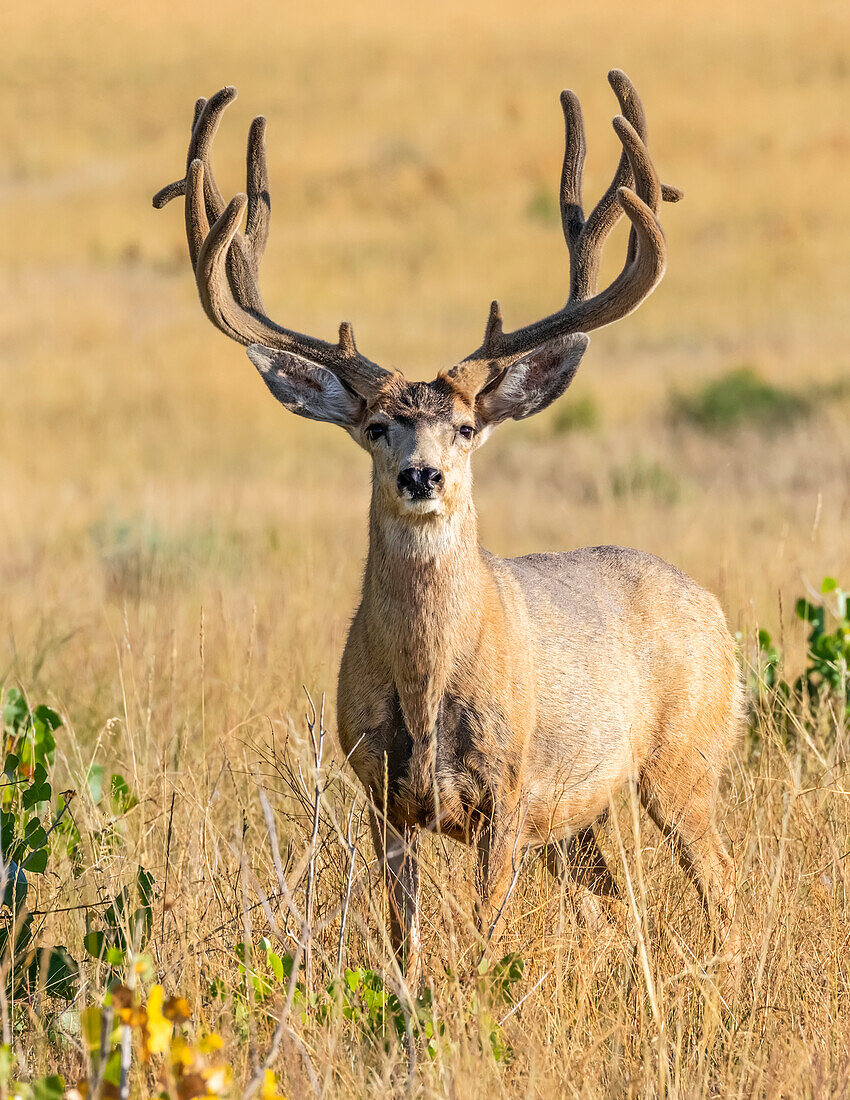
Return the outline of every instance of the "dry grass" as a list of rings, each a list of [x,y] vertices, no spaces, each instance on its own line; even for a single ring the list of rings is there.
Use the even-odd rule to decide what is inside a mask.
[[[251,1034],[205,992],[212,977],[237,982],[233,945],[244,935],[240,857],[269,892],[276,882],[255,785],[274,730],[280,766],[286,729],[302,730],[303,688],[328,693],[327,724],[334,731],[333,683],[365,551],[368,466],[340,433],[283,415],[241,354],[204,321],[191,285],[178,210],[151,211],[150,195],[180,173],[193,98],[234,82],[242,94],[219,135],[216,161],[225,191],[241,189],[242,144],[252,113],[267,113],[275,211],[262,285],[275,315],[326,337],[347,316],[366,354],[422,377],[478,345],[490,298],[501,297],[509,325],[554,307],[564,296],[567,256],[553,212],[562,140],[556,93],[567,83],[583,97],[591,145],[587,194],[602,189],[616,154],[606,68],[623,66],[643,93],[662,175],[685,189],[686,202],[664,212],[672,259],[662,288],[636,317],[596,336],[571,396],[596,403],[595,427],[559,432],[555,412],[499,433],[476,460],[483,542],[502,555],[612,541],[658,552],[719,593],[735,630],[765,623],[798,657],[803,636],[788,611],[805,578],[850,577],[850,437],[847,430],[849,236],[844,194],[850,139],[843,108],[850,80],[850,16],[844,4],[611,4],[578,12],[563,3],[399,6],[227,4],[57,5],[34,0],[5,15],[0,264],[0,676],[54,702],[69,717],[68,768],[77,782],[95,748],[142,792],[124,852],[93,862],[82,880],[55,885],[70,903],[92,903],[142,861],[164,886],[168,809],[176,791],[167,898],[159,897],[153,951],[165,985],[193,993],[197,1014],[225,1027],[235,1064],[248,1066]],[[727,1012],[690,953],[704,952],[694,898],[653,833],[640,839],[646,904],[609,946],[583,940],[535,873],[522,878],[507,939],[527,960],[524,1005],[504,1026],[515,1053],[509,1065],[484,1056],[442,966],[469,960],[464,854],[434,846],[429,911],[435,995],[453,1040],[450,1051],[420,1071],[426,1095],[819,1095],[839,1091],[848,1076],[845,732],[788,753],[766,727],[760,757],[745,749],[733,768],[728,823],[744,881],[745,982]],[[716,438],[668,419],[672,397],[742,365],[812,397],[812,414],[792,425]],[[382,1095],[405,1081],[407,1053],[362,1048],[339,1023],[302,1028],[318,1075],[333,1095]],[[347,851],[330,834],[347,813],[341,775],[330,789],[319,878],[316,982],[336,962],[336,913]],[[384,966],[379,903],[362,836],[346,962]],[[295,885],[307,826],[288,795],[277,795],[282,837]],[[303,1095],[302,1061],[288,1049],[280,1066],[292,1096]],[[56,1057],[35,1029],[22,1042],[35,1068]],[[54,919],[69,944],[83,927],[80,914]],[[647,970],[632,952],[649,922]],[[634,852],[628,806],[621,815],[625,851]],[[251,910],[255,934],[269,930],[262,906]]]
[[[230,681],[217,683],[209,671],[192,685],[173,681],[152,709],[148,669],[136,659],[130,634],[118,640],[126,709],[91,751],[67,730],[61,767],[81,792],[75,816],[86,838],[95,838],[111,818],[84,793],[90,752],[121,767],[143,799],[123,820],[123,845],[99,850],[80,876],[59,861],[50,889],[53,904],[73,910],[46,918],[45,937],[79,944],[86,926],[79,898],[94,908],[134,877],[138,864],[155,871],[159,890],[149,951],[159,981],[190,998],[196,1031],[218,1030],[236,1072],[248,1076],[266,1051],[287,990],[265,963],[259,937],[265,935],[281,956],[308,942],[312,958],[307,988],[319,1007],[296,1002],[276,1065],[286,1096],[311,1096],[311,1079],[323,1095],[376,1097],[411,1089],[422,1096],[843,1096],[850,1067],[850,977],[847,970],[848,731],[827,716],[811,734],[799,725],[791,742],[765,711],[738,755],[731,774],[725,830],[732,839],[740,881],[741,981],[737,987],[726,961],[713,959],[697,899],[665,844],[626,800],[604,831],[604,844],[628,902],[614,909],[611,933],[590,936],[577,925],[570,903],[537,864],[524,870],[505,916],[499,951],[519,953],[526,965],[511,1001],[499,1001],[469,980],[481,950],[473,928],[469,860],[437,838],[426,846],[424,866],[427,985],[440,1031],[426,1054],[427,1037],[415,1042],[416,1066],[406,1043],[345,1017],[326,987],[344,968],[370,967],[384,974],[387,988],[409,996],[387,956],[384,897],[363,818],[364,800],[330,754],[317,773],[304,723],[258,715],[247,700],[256,640],[204,635],[204,653],[230,642],[235,655]],[[73,1080],[85,1065],[73,1042],[47,1044],[36,1018],[22,1046],[32,1071],[62,1069]],[[256,972],[272,982],[272,996],[263,1003],[246,984],[238,953],[247,942]],[[83,998],[100,999],[107,974],[89,959]],[[315,904],[306,935],[303,925],[310,863],[315,870]],[[317,784],[321,792],[318,840],[311,843],[312,801]],[[262,798],[272,805],[277,841],[271,840]],[[152,1079],[137,1070],[133,1086],[147,1093]],[[491,1035],[496,1022],[502,1058],[494,1059]],[[283,883],[274,868],[278,842]],[[351,903],[344,900],[351,871]]]

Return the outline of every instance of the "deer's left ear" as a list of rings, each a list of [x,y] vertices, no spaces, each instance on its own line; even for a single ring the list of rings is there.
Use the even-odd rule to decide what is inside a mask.
[[[521,420],[541,411],[563,394],[572,381],[590,341],[586,334],[576,333],[554,339],[542,345],[509,367],[478,394],[475,405],[476,416],[482,428],[491,428],[509,418]]]

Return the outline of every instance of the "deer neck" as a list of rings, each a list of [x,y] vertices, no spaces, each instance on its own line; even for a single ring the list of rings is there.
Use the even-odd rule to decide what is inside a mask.
[[[376,489],[373,494],[370,516],[370,544],[364,584],[364,603],[369,615],[371,641],[384,657],[395,684],[405,724],[415,742],[430,739],[435,730],[441,700],[451,682],[453,670],[479,635],[484,566],[478,546],[476,513],[469,494],[446,516],[400,517],[383,506]]]

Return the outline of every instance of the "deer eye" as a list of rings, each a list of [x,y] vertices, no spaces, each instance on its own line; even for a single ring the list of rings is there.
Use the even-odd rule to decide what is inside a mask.
[[[364,430],[367,437],[371,442],[375,442],[387,436],[387,427],[385,424],[377,423],[373,423]]]
[[[470,425],[463,425],[457,429],[459,435],[466,440],[471,440],[475,434],[475,428]]]

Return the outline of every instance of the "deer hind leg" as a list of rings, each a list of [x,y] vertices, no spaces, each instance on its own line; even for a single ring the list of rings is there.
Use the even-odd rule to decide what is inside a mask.
[[[556,879],[569,887],[578,917],[590,931],[598,931],[607,926],[609,919],[607,908],[602,900],[620,899],[620,892],[597,842],[593,826],[588,826],[570,839],[550,842],[545,849],[545,860],[547,868]]]
[[[370,823],[374,847],[381,867],[389,901],[390,933],[393,950],[400,967],[410,981],[417,976],[421,959],[421,937],[419,903],[420,899],[420,887],[418,867],[418,833],[413,829],[406,827],[399,831],[390,826],[378,812],[370,809]]]
[[[734,866],[716,827],[714,815],[717,796],[717,773],[701,754],[696,754],[697,760],[687,760],[683,752],[659,753],[641,778],[640,789],[641,801],[657,826],[672,842],[682,865],[696,886],[708,918],[716,948],[737,949],[734,935],[735,885]]]

